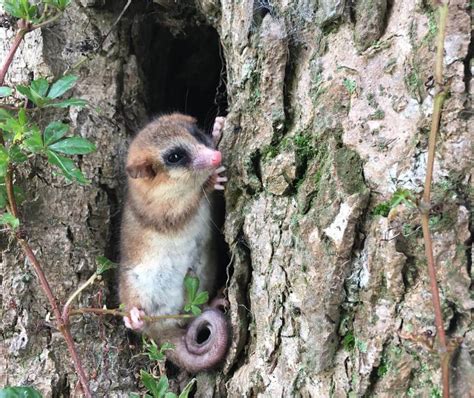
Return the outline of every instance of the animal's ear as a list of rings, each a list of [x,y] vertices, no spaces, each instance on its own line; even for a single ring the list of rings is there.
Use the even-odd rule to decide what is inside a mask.
[[[143,178],[147,179],[152,178],[156,175],[153,165],[148,159],[138,159],[128,163],[126,167],[126,172],[130,177],[135,179],[139,178]]]

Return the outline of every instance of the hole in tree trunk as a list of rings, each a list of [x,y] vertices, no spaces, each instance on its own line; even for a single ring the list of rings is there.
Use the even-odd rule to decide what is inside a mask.
[[[183,20],[178,20],[171,19],[161,10],[156,13],[149,13],[135,20],[132,30],[133,42],[133,47],[142,76],[145,90],[144,96],[146,112],[149,117],[155,117],[161,113],[179,112],[191,115],[197,118],[200,126],[207,129],[211,127],[215,117],[224,115],[227,107],[227,101],[225,89],[225,64],[222,53],[218,34],[214,28],[192,19],[186,18],[184,13]],[[179,19],[179,14],[174,17]]]

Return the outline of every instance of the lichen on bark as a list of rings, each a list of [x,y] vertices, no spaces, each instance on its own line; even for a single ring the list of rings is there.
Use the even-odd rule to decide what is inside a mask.
[[[97,253],[117,257],[117,224],[124,185],[123,162],[128,139],[161,108],[171,54],[171,42],[190,27],[207,25],[217,31],[226,65],[227,122],[221,146],[230,179],[226,189],[226,214],[223,232],[230,251],[226,282],[234,338],[223,369],[198,377],[197,396],[353,396],[436,395],[440,390],[439,360],[416,337],[421,336],[430,342],[435,329],[417,210],[402,204],[385,216],[375,214],[376,205],[388,201],[399,187],[419,194],[424,176],[432,96],[429,78],[433,70],[435,14],[420,1],[357,1],[354,9],[349,1],[229,1],[200,0],[180,3],[161,1],[134,3],[98,51],[94,51],[126,2],[86,1],[76,2],[60,23],[27,39],[8,78],[10,83],[27,80],[26,67],[38,74],[58,75],[86,57],[76,70],[81,77],[76,93],[90,101],[89,109],[65,115],[77,132],[97,142],[98,153],[82,160],[81,168],[92,180],[90,187],[69,186],[37,165],[35,174],[21,176],[28,184],[27,205],[32,243],[45,264],[58,297],[64,298],[92,274]],[[471,180],[470,94],[472,89],[470,18],[466,1],[451,1],[446,41],[445,67],[451,93],[445,104],[435,166],[433,237],[447,334],[464,339],[453,358],[453,390],[460,396],[473,389],[470,359],[473,343],[471,312],[474,304],[468,292],[472,282],[469,184]],[[76,381],[63,342],[49,324],[47,307],[27,264],[13,246],[4,241],[2,261],[2,330],[3,384],[34,384],[49,397],[72,394]],[[98,396],[124,397],[138,389],[137,370],[151,365],[137,354],[136,340],[129,340],[120,321],[87,316],[74,321],[73,332]],[[99,289],[109,305],[117,305],[114,277]],[[99,305],[97,290],[91,289],[80,296],[81,305]],[[173,380],[176,389],[185,384],[188,376],[181,375]],[[12,37],[12,27],[1,27],[2,38]],[[8,40],[3,40],[0,52],[4,55]]]

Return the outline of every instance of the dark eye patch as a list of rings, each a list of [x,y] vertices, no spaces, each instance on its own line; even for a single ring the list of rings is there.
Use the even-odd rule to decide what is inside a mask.
[[[205,134],[205,133],[195,125],[191,124],[186,126],[186,128],[191,135],[200,143],[209,147],[213,146],[212,145],[212,141],[210,136]]]
[[[180,147],[174,147],[163,154],[163,158],[164,164],[170,167],[174,167],[185,166],[190,163],[190,157],[188,152],[184,148]]]

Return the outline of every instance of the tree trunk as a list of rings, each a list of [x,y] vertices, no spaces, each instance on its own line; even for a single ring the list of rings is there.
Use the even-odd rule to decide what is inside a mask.
[[[12,85],[42,75],[59,76],[70,69],[81,77],[73,95],[89,100],[87,109],[59,115],[79,134],[97,143],[98,151],[81,159],[81,169],[93,182],[87,186],[67,183],[39,161],[17,178],[28,196],[20,211],[32,244],[61,303],[94,273],[98,254],[118,261],[118,228],[125,181],[123,165],[129,139],[154,115],[176,109],[196,116],[207,128],[217,114],[229,113],[221,145],[230,180],[225,190],[225,215],[222,282],[229,300],[233,335],[229,354],[221,370],[198,376],[196,396],[328,397],[393,396],[438,397],[441,391],[439,357],[426,346],[436,340],[434,316],[418,211],[406,199],[397,205],[393,197],[420,196],[426,171],[427,141],[431,121],[437,12],[422,0],[218,1],[134,1],[118,23],[114,24],[126,1],[82,0],[75,2],[54,26],[28,34],[6,79]],[[472,162],[472,67],[473,45],[469,1],[451,0],[444,53],[445,78],[449,87],[436,148],[431,225],[444,320],[448,338],[459,338],[451,362],[452,397],[474,397],[472,276],[470,202]],[[80,389],[64,342],[50,319],[50,309],[28,262],[15,244],[4,239],[2,263],[2,340],[0,344],[0,385],[34,385],[48,397],[73,396]],[[139,340],[126,332],[121,320],[90,315],[73,318],[72,330],[96,397],[124,397],[140,388],[138,370],[153,366],[141,353]],[[99,284],[81,294],[77,306],[117,308],[116,275],[109,275]],[[14,22],[0,16],[3,59],[14,35]],[[173,388],[185,385],[190,375],[171,375]]]

